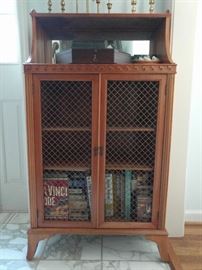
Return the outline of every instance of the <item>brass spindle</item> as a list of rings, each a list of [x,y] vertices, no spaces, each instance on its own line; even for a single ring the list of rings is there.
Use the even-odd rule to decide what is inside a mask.
[[[136,11],[137,0],[131,0],[132,11],[131,9],[132,13],[133,13],[137,12]]]
[[[96,0],[97,8],[97,13],[101,12],[100,11],[99,8],[101,0],[100,2],[100,0]]]
[[[150,6],[149,10],[151,13],[154,12],[155,0],[149,0],[149,4]]]
[[[111,4],[110,0],[108,0],[107,6],[108,10],[109,15],[110,14],[112,7],[112,2]]]
[[[65,11],[65,0],[61,0],[61,10],[63,14]]]
[[[86,12],[89,13],[89,0],[86,0]]]
[[[79,11],[79,7],[78,0],[76,0],[76,13],[80,12]]]
[[[52,1],[50,0],[48,0],[48,8],[49,14],[52,10]]]

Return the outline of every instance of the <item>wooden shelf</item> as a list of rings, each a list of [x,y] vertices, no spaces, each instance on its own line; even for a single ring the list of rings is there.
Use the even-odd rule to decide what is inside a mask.
[[[123,132],[153,132],[156,130],[153,128],[146,128],[130,127],[108,127],[107,130],[107,132],[117,132],[115,131],[120,132],[118,131]]]
[[[71,163],[73,164],[69,164],[55,165],[56,166],[52,165],[44,165],[43,169],[46,170],[64,171],[86,171],[91,170],[91,166],[87,166],[86,164],[82,165],[75,164]]]
[[[136,165],[132,165],[128,163],[120,163],[122,164],[116,163],[109,163],[107,164],[106,165],[106,170],[126,170],[143,171],[153,171],[154,169],[153,167],[147,166]]]
[[[44,131],[53,132],[61,131],[62,132],[81,132],[86,131],[90,132],[91,130],[91,128],[82,127],[80,128],[70,128],[56,127],[53,127],[49,128],[45,128],[41,129]]]

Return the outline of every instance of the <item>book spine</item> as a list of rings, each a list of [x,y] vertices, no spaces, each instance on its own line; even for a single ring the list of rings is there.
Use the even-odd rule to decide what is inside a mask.
[[[91,176],[87,176],[86,178],[87,186],[87,190],[89,205],[90,211],[91,213],[91,205],[92,201],[91,203],[92,197],[92,181]]]
[[[131,186],[132,172],[128,170],[126,170],[125,173],[125,217],[126,219],[130,219],[131,209]]]
[[[112,174],[106,174],[105,177],[105,215],[106,217],[110,217],[113,216],[114,213],[113,208],[113,179]]]

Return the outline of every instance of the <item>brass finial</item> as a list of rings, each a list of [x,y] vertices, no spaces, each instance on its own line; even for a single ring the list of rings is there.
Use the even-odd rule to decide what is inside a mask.
[[[108,10],[109,15],[110,14],[112,7],[112,2],[111,4],[110,0],[108,0],[107,6]]]
[[[132,13],[133,13],[137,12],[136,11],[137,0],[131,0],[132,11],[131,9]]]
[[[149,0],[149,4],[150,6],[149,10],[151,13],[154,12],[155,0]]]
[[[100,12],[99,7],[101,1],[100,0],[96,0],[97,8],[97,13],[99,13]]]
[[[48,8],[49,14],[52,10],[52,1],[50,0],[48,0]]]
[[[65,0],[61,0],[61,10],[63,14],[65,11]]]

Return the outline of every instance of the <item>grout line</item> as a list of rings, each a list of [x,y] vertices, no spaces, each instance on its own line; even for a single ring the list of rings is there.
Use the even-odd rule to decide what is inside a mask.
[[[36,261],[36,265],[34,269],[35,270],[37,270],[38,266],[40,262],[40,260],[38,260]]]
[[[103,236],[101,236],[101,262],[100,260],[101,264],[101,270],[103,270]]]
[[[73,259],[33,259],[32,261],[28,261],[25,259],[0,259],[0,263],[2,261],[20,261],[35,262],[37,263],[41,261],[63,261],[67,262],[71,261],[86,262],[100,262],[102,261],[97,259],[93,260],[89,260],[85,259],[87,260]],[[166,262],[161,261],[145,260],[117,260],[114,259],[110,260],[103,260],[103,262],[121,262],[129,262],[152,263],[156,263],[170,265]]]
[[[10,213],[8,217],[5,222],[5,224],[9,224],[9,223],[16,215],[16,213]]]
[[[101,262],[103,259],[103,236],[101,236]]]

